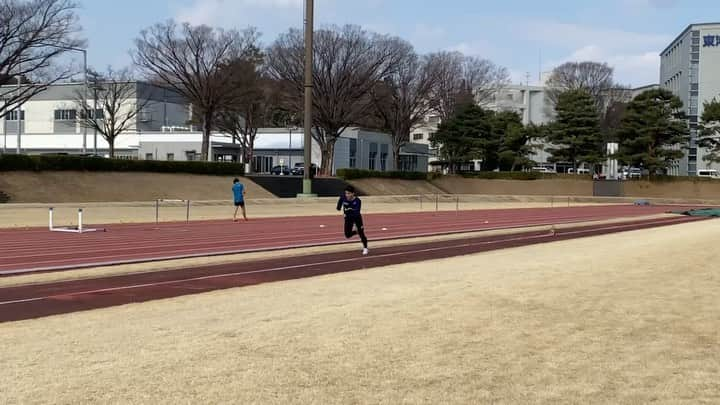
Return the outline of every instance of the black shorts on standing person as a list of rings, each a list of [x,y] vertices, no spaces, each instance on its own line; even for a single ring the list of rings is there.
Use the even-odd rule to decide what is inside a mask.
[[[343,211],[344,217],[344,230],[346,238],[351,238],[356,235],[359,235],[363,244],[363,255],[368,255],[368,241],[364,231],[363,219],[361,213],[361,201],[356,195],[354,187],[348,186],[345,190],[344,195],[340,197],[336,207],[338,211]]]

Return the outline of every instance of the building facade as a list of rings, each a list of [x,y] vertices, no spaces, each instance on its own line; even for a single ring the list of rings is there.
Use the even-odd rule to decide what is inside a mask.
[[[336,142],[335,146],[332,173],[344,168],[384,171],[400,170],[407,171],[427,171],[429,153],[426,145],[405,145],[400,152],[400,167],[396,169],[391,137],[386,134],[359,128],[347,128]],[[277,166],[287,166],[291,168],[296,164],[303,163],[304,134],[301,129],[293,130],[282,128],[259,128],[255,141],[252,171],[256,173],[267,173]],[[173,160],[180,161],[195,160],[199,159],[202,140],[202,134],[198,132],[174,133],[142,133],[138,139],[138,159],[155,160]],[[239,144],[233,142],[227,135],[215,134],[211,137],[211,150],[214,161],[241,161],[242,150]],[[321,149],[318,143],[313,140],[311,158],[313,164],[321,167]]]
[[[544,86],[539,86],[518,84],[505,86],[492,95],[490,102],[486,107],[494,111],[513,111],[519,114],[522,119],[523,125],[542,125],[551,122],[554,118],[554,107],[548,97],[547,88]],[[532,148],[532,154],[528,157],[540,166],[555,166],[549,163],[550,154],[547,151],[549,145],[541,140],[533,140],[531,144]]]
[[[711,164],[707,164],[702,160],[707,152],[698,146],[698,126],[703,110],[703,103],[708,102],[715,98],[720,97],[720,77],[717,73],[720,68],[720,23],[702,23],[689,25],[661,54],[660,87],[669,90],[681,99],[690,125],[690,140],[688,145],[682,145],[687,149],[684,158],[679,161],[674,174],[695,176],[698,169],[712,168]]]
[[[108,150],[107,142],[90,128],[84,129],[76,120],[79,108],[77,98],[84,90],[84,83],[53,84],[46,90],[36,95],[20,107],[20,125],[18,129],[17,111],[11,111],[0,119],[0,133],[3,151],[7,153],[14,153],[20,147],[21,153],[81,153],[84,148],[87,153],[97,150],[98,154],[107,154]],[[144,104],[143,110],[138,112],[131,132],[144,132],[161,131],[165,128],[186,127],[190,117],[190,108],[181,96],[167,89],[143,82],[133,82],[134,96],[126,101],[128,108]],[[137,149],[137,144],[132,135],[127,136],[121,135],[116,142],[116,155],[131,157]],[[93,91],[91,87],[87,93],[89,106],[94,104]]]

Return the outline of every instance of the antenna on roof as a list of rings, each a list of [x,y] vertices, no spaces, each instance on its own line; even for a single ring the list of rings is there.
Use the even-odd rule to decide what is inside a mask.
[[[538,68],[538,84],[541,85],[542,85],[542,51],[543,50],[539,49]]]

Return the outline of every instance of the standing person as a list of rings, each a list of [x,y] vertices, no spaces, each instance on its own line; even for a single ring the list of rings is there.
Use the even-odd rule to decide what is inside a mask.
[[[351,238],[356,235],[360,236],[363,246],[362,255],[368,255],[368,241],[364,232],[364,227],[361,212],[361,200],[356,196],[356,192],[353,186],[348,186],[345,190],[344,195],[340,197],[336,207],[338,211],[342,210],[344,215],[344,230],[346,238]]]
[[[244,196],[245,198],[245,188],[238,178],[233,179],[233,186],[232,188],[234,200],[235,210],[233,217],[233,221],[237,223],[237,217],[238,209],[241,208],[243,217],[245,221],[247,221],[245,205]]]

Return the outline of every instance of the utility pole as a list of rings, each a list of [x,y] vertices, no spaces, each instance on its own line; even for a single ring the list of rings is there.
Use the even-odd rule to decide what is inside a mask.
[[[83,49],[81,51],[83,55],[83,64],[84,68],[83,72],[84,82],[84,90],[83,92],[84,96],[83,102],[83,106],[87,106],[88,88],[88,82],[87,55],[87,51]],[[87,153],[87,125],[83,125],[83,146],[82,150],[83,154]],[[85,114],[88,114],[87,108],[85,108]],[[94,140],[97,142],[97,139]]]
[[[313,85],[313,22],[314,0],[305,0],[305,49],[304,102],[304,160],[303,183],[303,196],[308,197],[312,196],[312,181],[311,177],[312,165],[312,124],[313,120],[312,107]]]
[[[21,105],[18,101],[16,112],[16,121],[18,126],[17,129],[17,137],[16,154],[20,156],[21,150],[22,123],[21,118]],[[19,102],[21,90],[21,79],[22,73],[20,70],[17,75],[17,90],[18,100]]]

